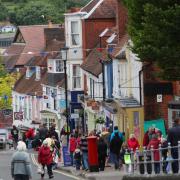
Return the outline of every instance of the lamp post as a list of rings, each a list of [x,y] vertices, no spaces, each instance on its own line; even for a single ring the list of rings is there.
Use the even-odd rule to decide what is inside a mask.
[[[70,49],[67,47],[63,47],[62,49],[61,47],[62,59],[64,62],[64,71],[65,87],[65,102],[66,108],[66,112],[65,116],[66,115],[67,131],[67,145],[69,141],[69,119],[68,104],[68,97],[67,82],[67,51]]]

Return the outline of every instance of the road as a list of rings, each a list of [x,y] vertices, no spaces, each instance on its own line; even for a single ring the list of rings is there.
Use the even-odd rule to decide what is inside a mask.
[[[14,151],[15,150],[0,150],[0,180],[12,180],[12,179],[10,171],[11,158]],[[73,175],[58,171],[57,169],[54,173],[54,180],[80,180],[80,178],[78,177],[73,176]],[[33,175],[32,180],[39,180],[41,179],[39,174],[37,174],[37,167],[35,159],[33,155],[31,154],[30,153],[32,167],[33,173]],[[47,173],[44,179],[49,179],[47,175]]]

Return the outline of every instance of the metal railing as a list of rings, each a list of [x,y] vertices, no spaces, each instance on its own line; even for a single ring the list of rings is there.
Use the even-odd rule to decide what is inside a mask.
[[[127,149],[125,154],[130,156],[130,163],[125,163],[126,165],[126,172],[130,174],[167,174],[180,173],[180,141],[178,141],[178,146],[171,146],[171,144],[169,142],[167,147],[163,148],[161,144],[159,144],[159,148],[158,149],[154,149],[151,145],[151,148],[147,150],[145,146],[143,149],[143,150],[136,149],[136,151],[130,150],[130,152],[129,153]],[[156,157],[157,158],[154,157],[155,153],[158,158]],[[167,157],[163,155],[167,153]],[[155,160],[155,159],[159,159],[160,160]],[[165,153],[162,152],[164,151]]]

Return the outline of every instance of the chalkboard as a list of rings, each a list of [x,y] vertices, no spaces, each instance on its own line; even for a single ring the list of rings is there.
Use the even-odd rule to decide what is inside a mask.
[[[65,147],[62,147],[63,154],[64,166],[71,166],[71,159],[69,151],[67,146],[63,146]]]

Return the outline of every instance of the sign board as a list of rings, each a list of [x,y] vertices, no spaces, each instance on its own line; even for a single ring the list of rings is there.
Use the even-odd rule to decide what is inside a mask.
[[[23,118],[23,112],[14,112],[14,120],[22,120]]]
[[[157,94],[157,102],[162,102],[162,94]]]
[[[78,119],[79,118],[79,114],[73,113],[71,115],[71,119]]]
[[[64,166],[71,166],[71,160],[70,153],[67,146],[63,146],[62,148],[63,154]]]
[[[60,109],[65,109],[66,107],[66,100],[64,99],[60,99],[59,101],[59,105]]]
[[[144,121],[144,132],[146,132],[147,131],[149,127],[154,127],[159,129],[159,131],[160,129],[164,137],[166,137],[166,133],[164,121],[163,119],[158,119],[156,120]]]

